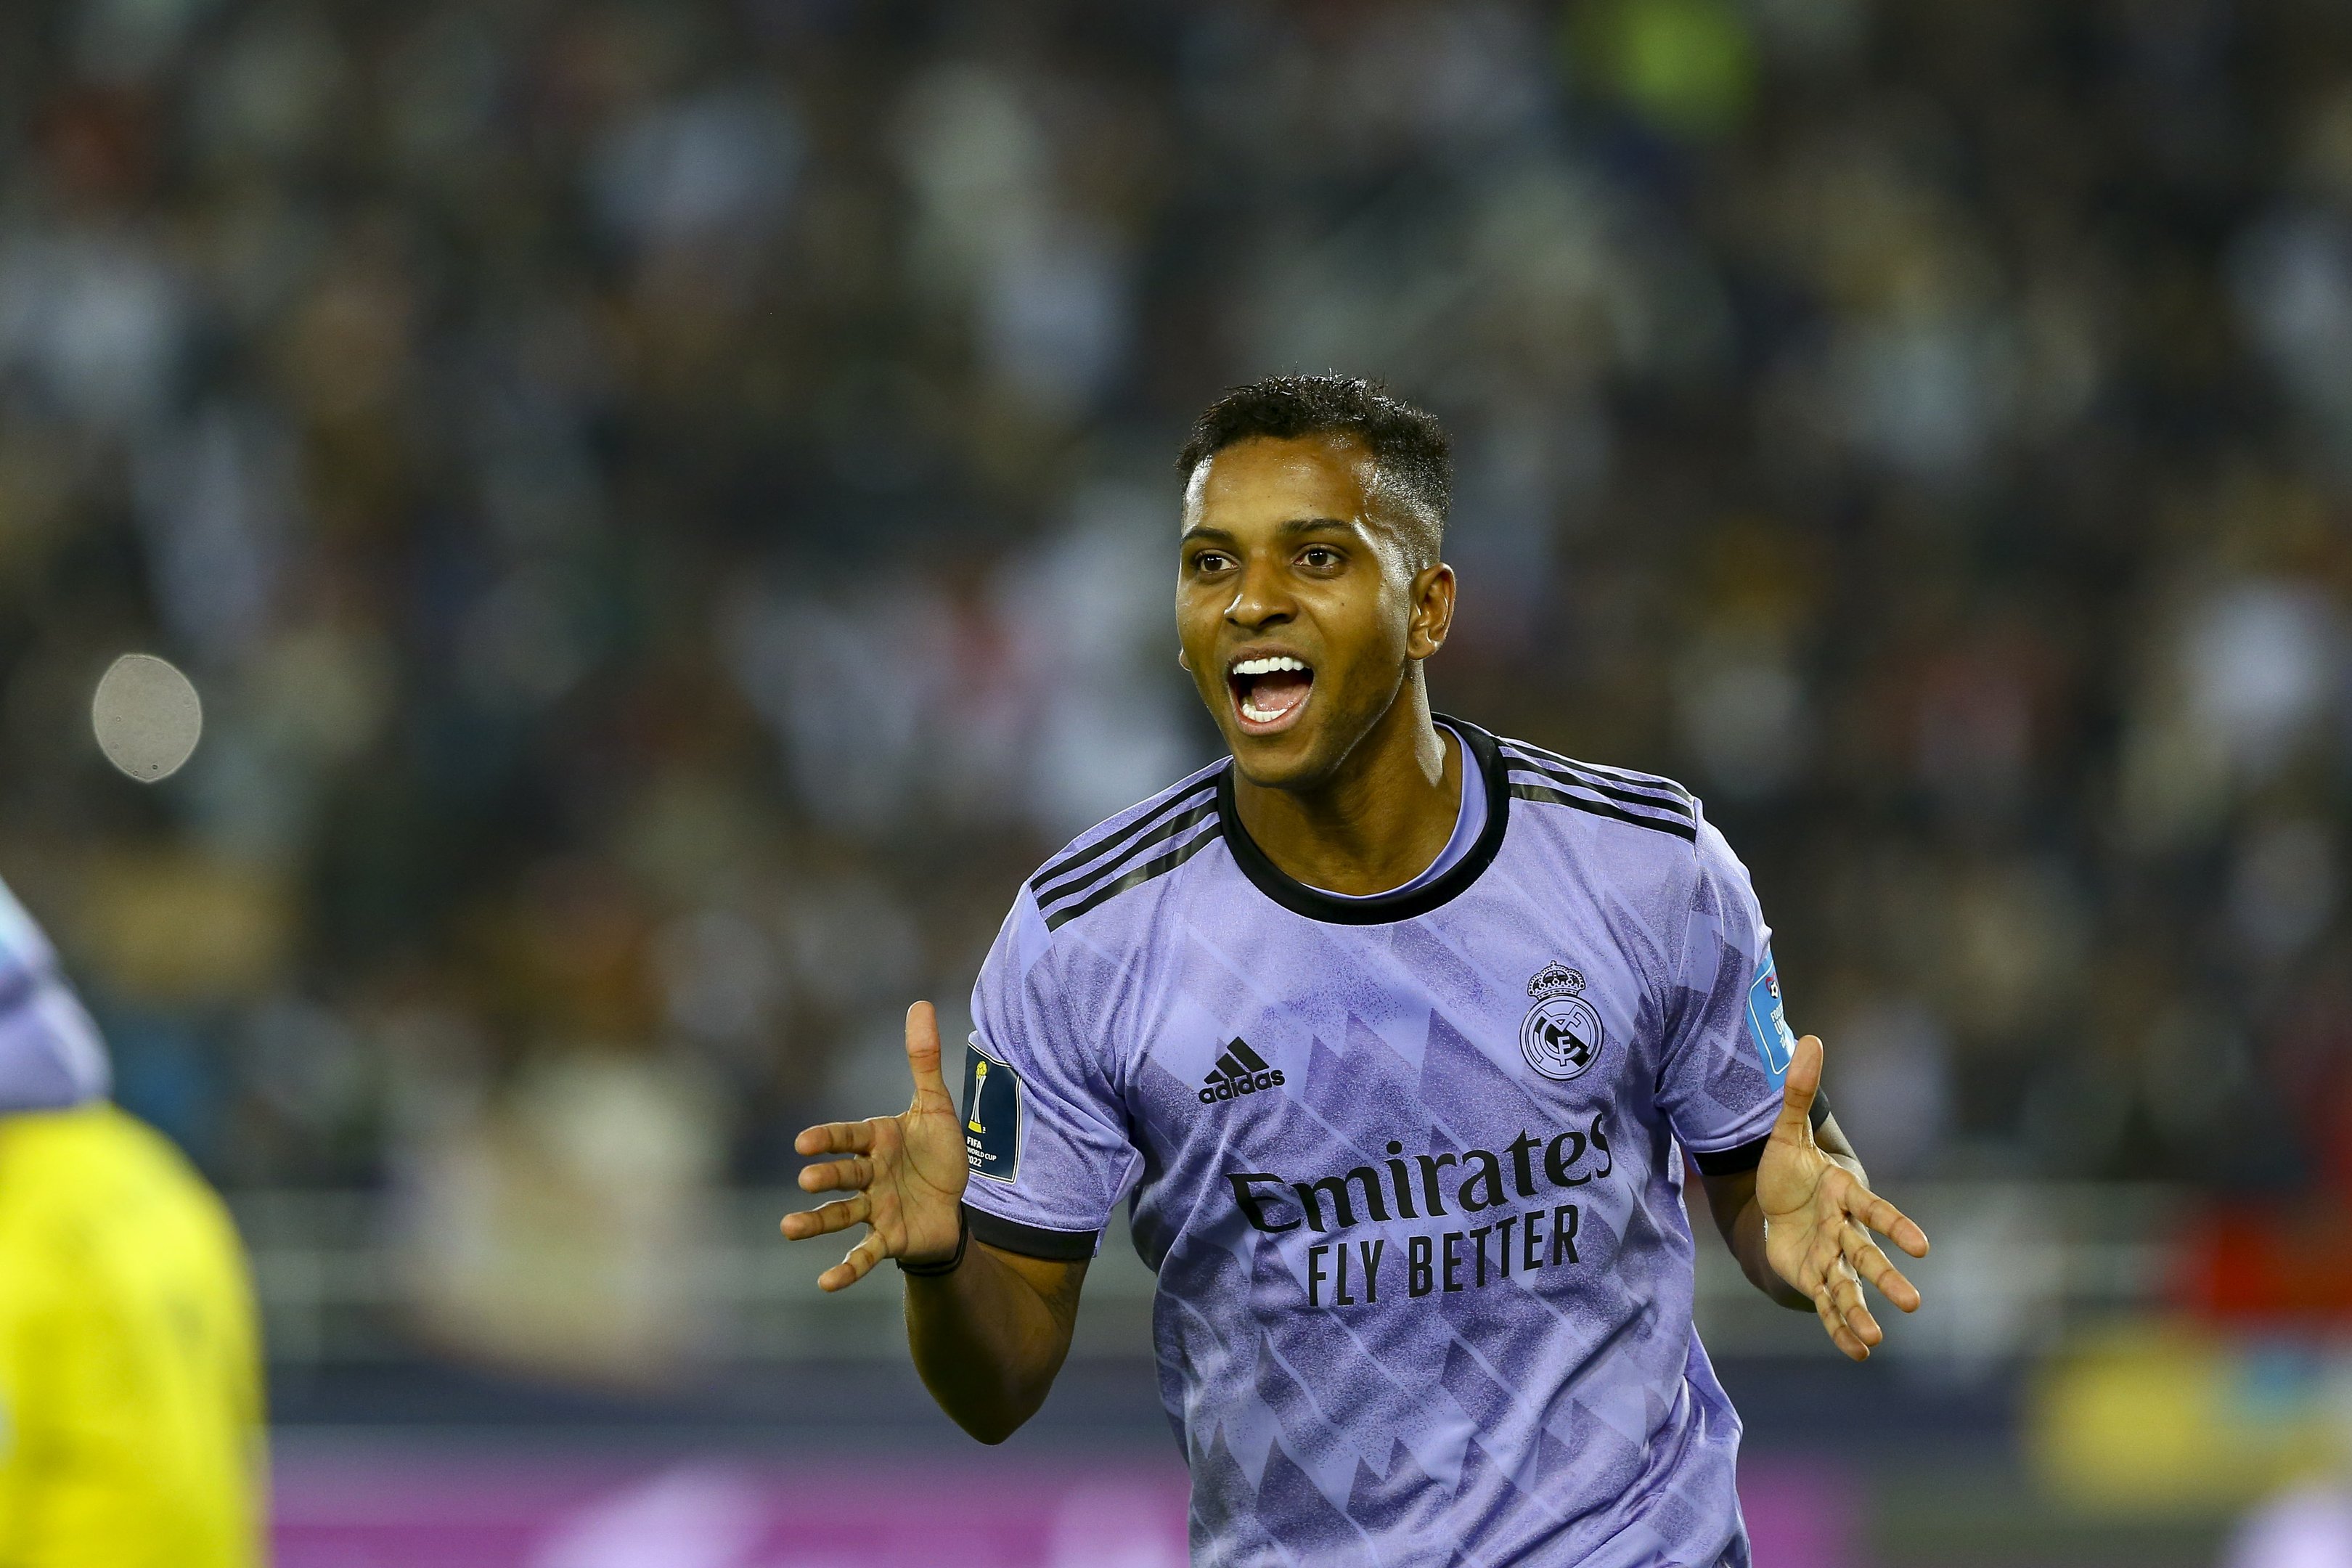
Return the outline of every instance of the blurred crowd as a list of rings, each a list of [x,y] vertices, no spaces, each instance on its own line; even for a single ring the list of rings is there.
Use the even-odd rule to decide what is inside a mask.
[[[1671,773],[1700,793],[1756,873],[1798,1024],[1824,1034],[1841,1118],[1882,1171],[2185,1179],[2232,1193],[2352,1191],[2352,938],[2344,808],[2352,760],[2352,12],[2330,0],[1692,0],[1050,3],[1046,0],[28,0],[0,8],[0,867],[57,936],[115,1049],[120,1093],[230,1186],[390,1186],[446,1215],[480,1192],[592,1192],[594,1208],[699,1182],[777,1180],[805,1118],[900,1102],[899,1011],[928,994],[954,1019],[1019,878],[1070,834],[1215,754],[1172,655],[1173,452],[1192,415],[1226,384],[1283,368],[1372,374],[1441,413],[1456,437],[1460,632],[1431,672],[1440,706],[1577,755]],[[106,662],[133,647],[179,661],[205,697],[206,735],[185,772],[152,788],[112,774],[90,740],[87,703]]]

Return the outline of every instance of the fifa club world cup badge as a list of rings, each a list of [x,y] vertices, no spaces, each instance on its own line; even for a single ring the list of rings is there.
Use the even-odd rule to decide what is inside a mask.
[[[1581,973],[1556,963],[1548,964],[1530,980],[1528,990],[1534,1002],[1523,1024],[1521,1039],[1524,1059],[1539,1074],[1557,1080],[1573,1079],[1584,1073],[1599,1057],[1606,1043],[1602,1023],[1595,1009],[1580,995],[1587,983]]]

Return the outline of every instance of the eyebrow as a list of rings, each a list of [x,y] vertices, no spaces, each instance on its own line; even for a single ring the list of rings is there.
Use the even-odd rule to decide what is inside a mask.
[[[1288,519],[1276,526],[1277,537],[1293,538],[1313,532],[1328,531],[1353,531],[1357,524],[1348,520],[1329,517]],[[1229,531],[1211,525],[1196,524],[1185,529],[1180,536],[1180,542],[1202,540],[1232,543],[1235,537]]]

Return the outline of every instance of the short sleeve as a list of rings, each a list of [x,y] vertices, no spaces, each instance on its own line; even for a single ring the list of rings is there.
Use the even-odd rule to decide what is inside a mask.
[[[4,884],[0,886],[0,1113],[65,1110],[101,1098],[109,1091],[110,1074],[106,1052],[95,1025],[60,973],[47,939]]]
[[[1779,1110],[1782,1085],[1795,1043],[1783,1014],[1770,937],[1747,871],[1724,837],[1702,815],[1695,845],[1696,874],[1667,1002],[1669,1025],[1657,1095],[1675,1136],[1704,1172],[1752,1168],[1748,1147],[1768,1135]]]
[[[981,971],[972,999],[975,1027],[966,1062],[961,1100],[970,1175],[964,1199],[973,1237],[988,1244],[1031,1256],[1074,1260],[1093,1257],[1102,1231],[1140,1161],[1127,1131],[1128,1119],[1108,1069],[1099,1026],[1084,1033],[1068,1019],[1055,977],[1055,964],[1048,934],[1030,891],[1024,889]]]

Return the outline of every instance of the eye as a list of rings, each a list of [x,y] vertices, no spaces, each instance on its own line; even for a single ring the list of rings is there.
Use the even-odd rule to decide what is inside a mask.
[[[1328,570],[1340,565],[1342,558],[1338,551],[1328,545],[1309,545],[1301,554],[1301,563],[1313,570]]]
[[[1196,553],[1192,559],[1193,570],[1200,573],[1213,573],[1223,569],[1230,564],[1230,558],[1221,551],[1204,550]]]

